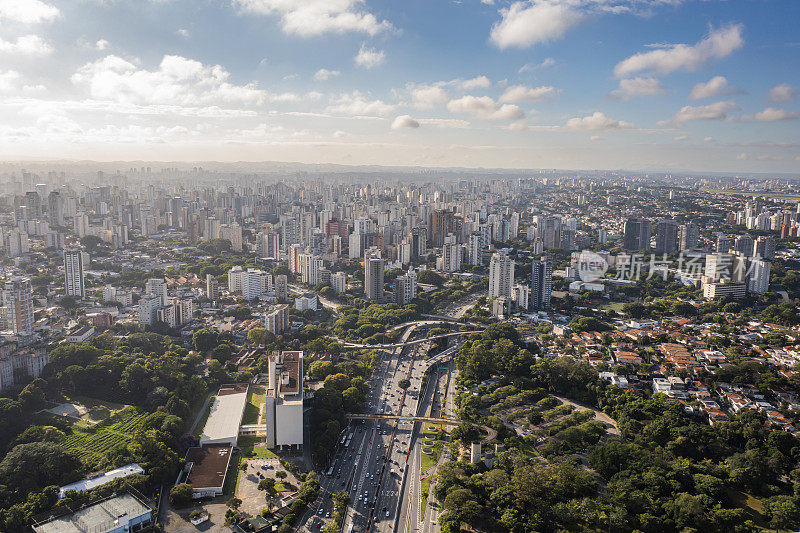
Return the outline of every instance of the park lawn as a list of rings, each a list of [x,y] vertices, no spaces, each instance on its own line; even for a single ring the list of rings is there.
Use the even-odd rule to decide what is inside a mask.
[[[238,444],[242,457],[249,459],[253,458],[260,459],[268,459],[277,458],[278,456],[264,444],[264,439],[260,437],[250,436],[243,436],[238,439]]]
[[[104,408],[113,412],[122,410],[127,405],[114,402],[100,400],[80,395],[62,394],[63,401],[66,402],[79,404],[91,409]]]
[[[265,446],[256,446],[252,448],[252,456],[250,457],[261,459],[270,459],[279,457],[271,450]]]
[[[247,397],[247,401],[244,412],[242,422],[243,425],[256,424],[258,423],[259,413],[266,400],[266,392],[264,388],[260,387],[252,387],[248,390]]]
[[[194,429],[193,435],[199,439],[210,414],[213,404],[215,400],[215,396],[211,396],[205,411],[203,415],[198,422]]]
[[[621,313],[625,302],[611,302],[600,306],[600,309],[607,310],[612,310],[618,313]]]
[[[280,482],[275,484],[275,490],[278,492],[285,492],[290,490],[290,488],[284,483]]]
[[[430,488],[432,481],[433,477],[432,475],[426,477],[421,480],[421,489],[420,493],[421,497],[421,507],[420,505],[421,512],[420,521],[424,520],[424,517],[426,509]]]

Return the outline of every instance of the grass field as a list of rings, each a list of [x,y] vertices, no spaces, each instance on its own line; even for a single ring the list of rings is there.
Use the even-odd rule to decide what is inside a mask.
[[[420,520],[424,520],[424,517],[428,499],[428,496],[433,477],[432,475],[422,479],[421,482],[421,498],[420,515]]]
[[[255,458],[262,459],[277,458],[278,456],[263,443],[263,439],[259,437],[247,436],[243,436],[238,439],[238,446],[241,451],[241,455],[245,458]]]
[[[433,454],[429,455],[421,452],[421,471],[424,472],[433,467],[437,464],[440,456],[448,437],[447,433],[442,430],[442,426],[435,426],[440,431],[432,431],[427,427],[423,434],[423,439],[431,439],[434,441],[433,450]]]
[[[623,302],[611,302],[600,306],[600,309],[607,310],[612,310],[620,314],[625,303]]]
[[[264,388],[260,387],[251,387],[248,391],[247,398],[242,423],[247,425],[250,424],[257,424],[261,406],[266,402],[266,392]]]
[[[74,424],[72,430],[63,443],[65,447],[75,450],[81,461],[91,468],[97,465],[105,458],[108,451],[120,444],[126,444],[132,440],[134,435],[143,424],[148,413],[129,406],[117,412],[119,419],[106,426],[85,428],[78,423]]]

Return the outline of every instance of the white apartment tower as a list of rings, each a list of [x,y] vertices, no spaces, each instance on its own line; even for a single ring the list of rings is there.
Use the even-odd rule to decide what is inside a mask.
[[[498,253],[494,253],[491,259],[489,275],[489,292],[488,296],[489,300],[500,297],[504,297],[510,300],[512,297],[512,291],[514,283],[514,262],[511,258],[504,254]]]
[[[66,295],[83,299],[85,298],[85,279],[84,272],[83,253],[79,250],[69,250],[64,252],[65,285],[66,291]]]

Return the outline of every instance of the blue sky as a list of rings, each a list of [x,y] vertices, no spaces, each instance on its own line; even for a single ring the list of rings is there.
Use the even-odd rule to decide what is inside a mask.
[[[800,3],[795,0],[462,0],[458,2],[427,0],[0,0],[0,156],[7,158],[46,158],[252,161],[265,160],[367,164],[524,168],[623,169],[662,169],[737,172],[800,172],[800,35],[791,25],[800,19]]]

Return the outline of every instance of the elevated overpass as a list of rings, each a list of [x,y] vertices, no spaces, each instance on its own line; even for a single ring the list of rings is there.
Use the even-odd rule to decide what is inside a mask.
[[[406,416],[390,414],[348,414],[347,418],[351,420],[398,420],[457,426],[463,422],[453,418],[441,418],[413,416]],[[481,440],[482,445],[494,440],[497,436],[497,431],[487,426],[480,426],[488,435]]]
[[[478,330],[465,331],[453,332],[415,340],[395,343],[381,344],[367,344],[347,342],[343,343],[343,348],[348,349],[391,349],[414,345],[437,339],[446,338],[457,336],[472,334],[479,332]]]

